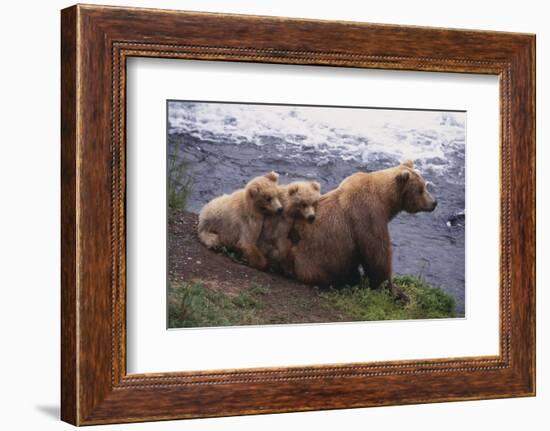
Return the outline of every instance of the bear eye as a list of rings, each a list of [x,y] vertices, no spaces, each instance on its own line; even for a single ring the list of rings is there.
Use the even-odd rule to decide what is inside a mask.
[[[271,197],[267,197],[266,200],[267,202],[271,202],[272,198]]]

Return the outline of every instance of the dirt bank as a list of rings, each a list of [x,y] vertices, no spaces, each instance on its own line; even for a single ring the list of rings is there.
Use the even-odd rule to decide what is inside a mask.
[[[311,323],[353,320],[350,316],[327,305],[319,296],[319,292],[316,288],[276,274],[256,270],[237,261],[225,254],[207,249],[199,240],[196,231],[198,215],[182,210],[173,210],[169,222],[169,278],[174,281],[191,282],[199,282],[210,289],[234,296],[258,287],[264,288],[262,298],[262,307],[259,312],[267,323],[291,322],[296,323]]]

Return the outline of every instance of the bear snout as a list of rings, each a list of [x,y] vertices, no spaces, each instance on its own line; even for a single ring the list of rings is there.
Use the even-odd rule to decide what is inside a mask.
[[[275,199],[272,199],[271,203],[268,209],[268,211],[272,213],[279,214],[284,210],[284,208],[282,204],[279,200],[280,199],[273,198]]]
[[[430,212],[435,210],[435,207],[436,209],[438,203],[437,199],[434,199],[432,205],[430,209]]]
[[[307,220],[309,223],[313,223],[314,219],[315,221],[315,215],[313,214],[311,214],[307,216]]]

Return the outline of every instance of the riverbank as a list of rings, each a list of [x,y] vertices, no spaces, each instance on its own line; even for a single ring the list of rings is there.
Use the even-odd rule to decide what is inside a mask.
[[[303,284],[275,273],[259,271],[244,265],[234,253],[213,252],[200,243],[196,234],[197,214],[182,210],[172,210],[169,219],[169,253],[168,324],[169,328],[276,324],[342,322],[373,320],[395,320],[455,317],[455,299],[441,289],[429,285],[418,277],[406,276],[396,277],[394,281],[410,295],[411,302],[405,306],[395,302],[387,290],[371,290],[362,285],[336,289],[323,289]]]

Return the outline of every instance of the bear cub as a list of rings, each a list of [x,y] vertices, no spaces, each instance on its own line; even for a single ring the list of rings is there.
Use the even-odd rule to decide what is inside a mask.
[[[251,267],[264,270],[268,263],[267,259],[258,247],[258,243],[265,217],[283,213],[283,205],[280,198],[281,194],[281,188],[278,184],[279,175],[275,172],[271,172],[252,179],[245,187],[230,194],[226,194],[213,199],[203,207],[199,214],[198,233],[201,242],[210,248],[225,247],[238,251],[245,257]]]
[[[288,258],[292,243],[289,237],[291,231],[296,223],[313,223],[316,215],[316,206],[321,196],[319,183],[315,181],[297,181],[284,186],[280,186],[280,199],[283,206],[283,212],[280,214],[265,216],[262,232],[260,236],[259,245],[261,251],[274,269],[278,269],[282,270],[289,275],[293,271],[288,266]]]

